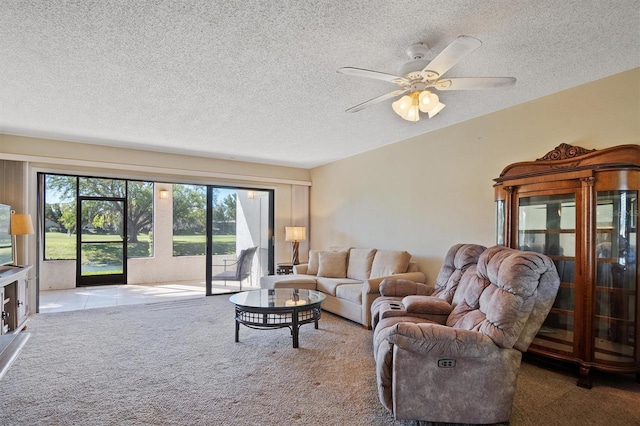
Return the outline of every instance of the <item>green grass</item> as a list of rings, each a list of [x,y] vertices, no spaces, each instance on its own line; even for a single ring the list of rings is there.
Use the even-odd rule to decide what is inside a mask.
[[[45,259],[54,260],[60,260],[75,259],[76,255],[76,235],[73,234],[69,235],[65,233],[55,232],[47,232],[45,236]]]
[[[52,260],[73,260],[76,256],[76,235],[57,232],[47,232],[45,239],[45,259]],[[173,239],[173,256],[204,255],[206,246],[206,235],[175,235]],[[88,261],[109,263],[118,258],[119,254],[111,245],[90,245],[86,251],[84,261]],[[213,254],[234,254],[236,247],[236,235],[213,235]],[[128,251],[129,257],[149,257],[149,234],[138,234],[139,243],[128,243]],[[86,242],[97,241],[119,241],[119,236],[84,234],[82,240]]]
[[[173,235],[173,256],[183,256],[204,255],[206,248],[206,239],[205,235]],[[213,255],[228,254],[234,254],[236,247],[236,235],[213,235]]]

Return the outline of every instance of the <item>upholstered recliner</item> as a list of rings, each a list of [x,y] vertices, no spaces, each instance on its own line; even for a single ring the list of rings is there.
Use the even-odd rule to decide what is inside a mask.
[[[451,310],[450,304],[463,274],[469,266],[476,264],[480,255],[487,247],[475,244],[456,244],[448,250],[436,280],[435,286],[403,279],[384,279],[380,285],[380,292],[382,296],[377,298],[372,304],[371,311],[372,328],[375,328],[381,318],[381,314],[385,316],[403,316],[412,315],[428,319],[433,319],[437,321],[437,318],[442,318],[441,322],[445,321]],[[407,312],[407,307],[401,304],[405,297],[414,295],[426,295],[443,300],[440,305],[433,303],[434,308],[441,307],[435,312],[427,312],[423,311]],[[413,298],[415,303],[423,303],[424,298]],[[412,297],[408,297],[406,301],[411,301]],[[434,319],[431,315],[437,315]],[[440,316],[444,314],[444,318]]]
[[[491,247],[481,254],[476,265],[469,266],[461,278],[452,300],[453,308],[443,325],[414,315],[381,317],[375,328],[373,342],[380,402],[398,419],[453,423],[492,424],[509,421],[516,387],[517,376],[522,356],[537,333],[553,304],[559,285],[559,278],[553,262],[547,256],[533,252],[525,252],[502,247]],[[442,301],[427,297],[438,304]],[[423,307],[428,310],[429,303],[425,302]]]

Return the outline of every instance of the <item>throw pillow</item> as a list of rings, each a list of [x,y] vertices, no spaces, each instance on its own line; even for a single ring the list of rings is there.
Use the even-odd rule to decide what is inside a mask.
[[[353,279],[362,280],[366,280],[370,277],[371,269],[376,249],[358,249],[354,248],[350,250],[347,272],[347,277]]]
[[[347,258],[348,252],[319,252],[319,267],[317,275],[321,277],[334,278],[345,278],[346,276]]]
[[[370,278],[376,278],[406,272],[410,261],[411,255],[405,251],[398,251],[378,250],[375,254],[371,270]]]
[[[307,268],[306,274],[311,275],[317,275],[319,266],[319,255],[320,251],[316,250],[310,250],[309,253],[308,267]]]

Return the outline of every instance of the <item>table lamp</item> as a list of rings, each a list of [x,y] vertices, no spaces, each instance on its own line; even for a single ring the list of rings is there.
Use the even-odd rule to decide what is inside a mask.
[[[299,264],[298,252],[299,254],[299,241],[306,240],[306,227],[296,226],[291,227],[285,227],[285,241],[291,241],[293,246],[292,263],[294,266]]]
[[[14,240],[13,245],[13,259],[15,264],[17,265],[16,240],[16,236],[21,235],[29,235],[34,234],[34,230],[30,214],[21,214],[11,213],[11,234]]]

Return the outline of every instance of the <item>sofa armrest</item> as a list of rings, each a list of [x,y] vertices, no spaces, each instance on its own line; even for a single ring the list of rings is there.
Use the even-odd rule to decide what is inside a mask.
[[[380,294],[380,285],[383,280],[388,279],[399,279],[413,281],[419,283],[425,283],[425,275],[421,272],[411,272],[407,273],[394,274],[389,276],[385,276],[376,278],[371,278],[364,281],[363,286],[363,294]]]
[[[308,263],[303,263],[305,264],[301,264],[295,265],[293,267],[293,273],[296,274],[306,274],[308,267]]]
[[[410,295],[432,295],[434,288],[423,283],[418,283],[410,280],[386,278],[380,283],[379,291],[382,296],[398,297],[402,297]]]

